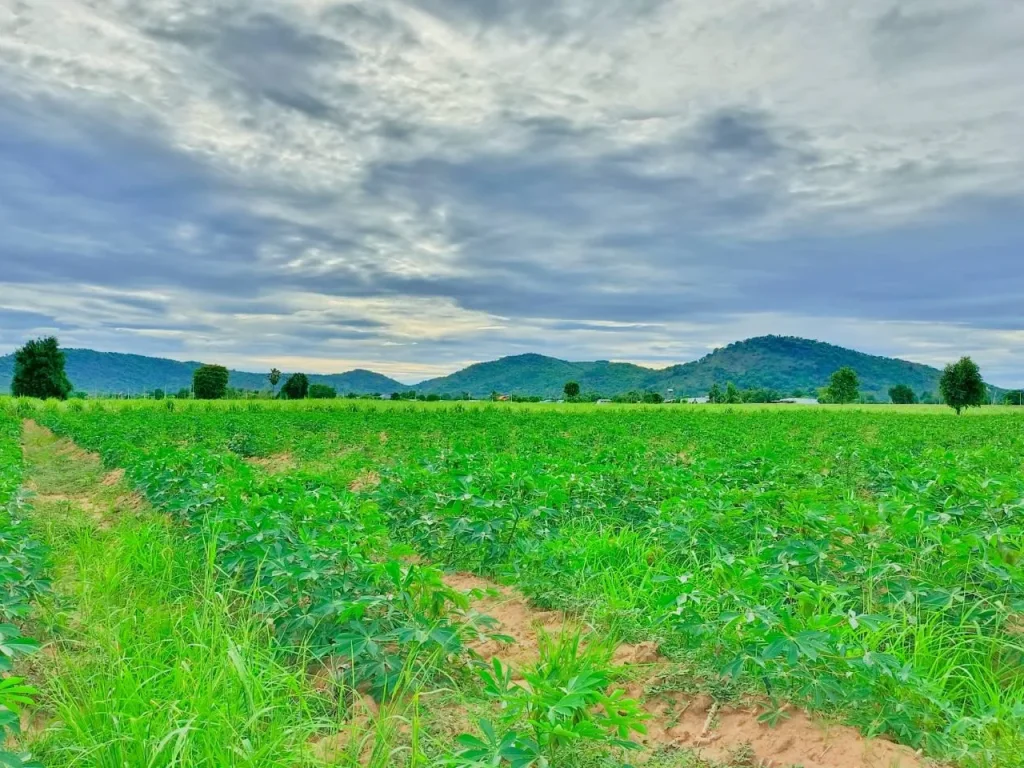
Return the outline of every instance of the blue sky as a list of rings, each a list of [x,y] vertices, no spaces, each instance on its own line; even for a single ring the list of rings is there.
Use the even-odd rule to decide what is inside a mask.
[[[30,337],[55,331],[64,345],[219,362],[238,367],[336,371],[365,366],[410,382],[482,360],[530,351],[572,359],[616,359],[657,366],[694,359],[732,340],[769,333],[794,334],[937,365],[971,353],[995,384],[1024,382],[1024,5],[1006,0],[861,0],[852,4],[780,0],[388,0],[261,2],[154,0],[0,0],[0,353]]]

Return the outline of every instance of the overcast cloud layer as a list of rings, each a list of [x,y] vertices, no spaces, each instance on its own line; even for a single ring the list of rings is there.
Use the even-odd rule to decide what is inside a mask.
[[[42,333],[58,332],[64,345],[221,362],[238,367],[337,371],[363,366],[412,381],[485,359],[531,351],[573,359],[616,359],[660,366],[692,359],[723,343],[767,332],[800,335],[937,365],[972,353],[995,384],[1019,384],[1024,375],[1024,4],[1010,0],[714,0],[368,0],[362,1],[0,0],[0,353]]]

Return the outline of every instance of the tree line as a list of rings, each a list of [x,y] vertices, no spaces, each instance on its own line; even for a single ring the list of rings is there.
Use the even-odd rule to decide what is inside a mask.
[[[65,371],[65,355],[53,336],[29,341],[16,351],[11,389],[14,396],[64,400],[74,395],[74,388]],[[942,401],[959,414],[966,408],[982,406],[988,399],[988,390],[977,364],[969,357],[965,357],[946,366],[940,379],[939,388]],[[334,399],[339,396],[335,388],[324,384],[311,384],[307,375],[300,373],[291,374],[277,391],[284,374],[274,367],[267,376],[273,396],[282,399]],[[194,371],[191,390],[182,388],[175,397],[205,400],[225,399],[230,393],[228,368],[220,365],[202,365]],[[857,372],[849,367],[842,367],[831,375],[829,384],[818,393],[818,402],[840,404],[854,403],[860,400],[860,384]],[[780,399],[779,392],[766,388],[740,389],[729,381],[724,390],[716,383],[709,389],[708,400],[712,403],[749,403],[772,402]],[[662,403],[665,398],[660,392],[634,391],[616,395],[612,401],[627,403]],[[468,393],[461,397],[433,394],[422,395],[412,391],[392,393],[391,399],[431,401],[469,399]],[[892,402],[898,404],[914,404],[920,399],[908,385],[898,384],[887,392]],[[596,394],[583,395],[578,382],[570,381],[562,388],[567,401],[574,402],[593,402],[602,399]],[[1004,394],[1003,404],[1024,406],[1024,390],[1015,390]],[[492,399],[539,402],[541,397],[503,397],[494,392]],[[168,395],[160,389],[153,391],[153,398],[162,399]]]

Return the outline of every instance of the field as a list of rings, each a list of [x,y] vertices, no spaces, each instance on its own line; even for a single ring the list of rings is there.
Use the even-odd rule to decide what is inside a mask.
[[[1024,765],[1024,418],[1010,409],[987,409],[964,418],[929,408],[629,407],[410,404],[8,403],[0,406],[0,536],[4,549],[4,620],[45,644],[45,654],[15,641],[14,671],[38,688],[19,748],[48,766],[623,766],[918,766],[933,761],[970,767]]]

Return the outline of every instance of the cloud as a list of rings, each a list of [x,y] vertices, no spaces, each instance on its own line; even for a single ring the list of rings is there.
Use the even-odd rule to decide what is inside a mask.
[[[677,0],[540,2],[536,0],[269,0],[257,7],[234,0],[34,0],[0,7],[0,306],[7,349],[35,330],[49,329],[80,346],[258,363],[288,354],[334,371],[344,363],[413,377],[519,351],[669,364],[746,335],[785,331],[924,360],[971,351],[1010,382],[1024,373],[1019,354],[1024,275],[1017,262],[1024,247],[1024,146],[1019,141],[1024,85],[1016,73],[1024,34],[1024,9],[998,0],[866,0],[853,8],[751,0],[698,4]]]

